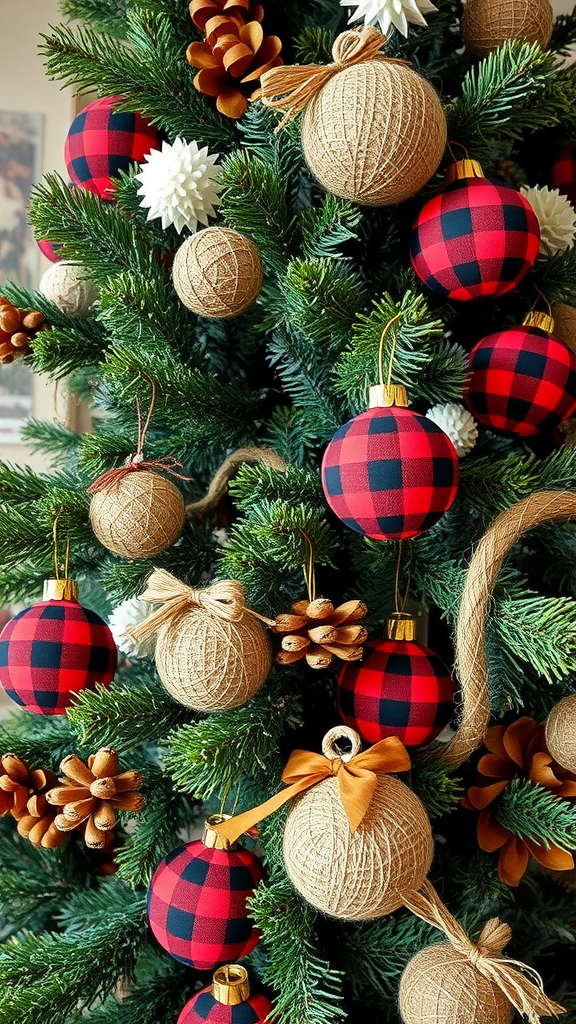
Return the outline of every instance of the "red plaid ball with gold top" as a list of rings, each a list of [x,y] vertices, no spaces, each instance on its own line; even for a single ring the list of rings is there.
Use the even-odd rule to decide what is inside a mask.
[[[209,1024],[264,1024],[272,1009],[272,1004],[262,993],[251,994],[247,1000],[236,1005],[225,1005],[214,998],[211,987],[202,990],[187,1003],[178,1018],[177,1024],[200,1024],[200,1022],[209,1022]]]
[[[113,680],[117,664],[117,651],[112,634],[105,622],[93,611],[84,607],[74,600],[63,599],[40,602],[17,614],[5,627],[0,637],[0,682],[9,697],[27,710],[39,714],[62,715],[70,704],[74,694],[86,689],[94,689],[97,683],[106,686]]]
[[[380,540],[411,538],[430,529],[448,510],[456,497],[459,475],[458,456],[450,439],[434,422],[410,409],[394,406],[372,408],[351,420],[337,431],[325,452],[322,465],[322,481],[327,503],[346,526],[370,538]]]

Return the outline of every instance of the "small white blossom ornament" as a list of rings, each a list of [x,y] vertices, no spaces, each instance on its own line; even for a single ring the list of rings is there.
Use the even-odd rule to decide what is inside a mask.
[[[473,416],[464,406],[457,403],[436,404],[425,415],[444,431],[453,443],[459,458],[465,457],[475,446],[478,436],[478,430],[476,422]]]
[[[219,196],[221,167],[217,164],[218,154],[209,154],[207,146],[200,150],[195,141],[188,143],[183,138],[176,138],[173,144],[163,142],[161,150],[153,150],[147,155],[139,173],[134,177],[142,183],[137,195],[142,196],[140,206],[149,209],[147,220],[161,218],[164,230],[172,223],[180,234],[187,227],[191,232],[195,232],[200,224],[207,226],[210,218],[215,216],[215,208],[220,202]]]
[[[378,25],[383,35],[388,35],[391,28],[395,28],[407,37],[409,23],[415,25],[428,26],[423,14],[435,12],[439,9],[428,0],[354,0],[353,4],[345,0],[340,0],[340,5],[346,7],[357,7],[356,11],[350,19],[350,23],[364,19],[364,25]]]
[[[551,190],[546,186],[522,186],[521,192],[533,208],[540,226],[541,238],[539,251],[541,255],[550,256],[572,247],[576,236],[576,210],[565,196],[561,195],[558,189]]]
[[[116,645],[121,652],[131,658],[154,658],[156,639],[155,635],[139,644],[133,641],[125,635],[126,631],[149,617],[152,609],[149,603],[135,596],[126,600],[116,607],[109,618],[109,627],[112,633]]]

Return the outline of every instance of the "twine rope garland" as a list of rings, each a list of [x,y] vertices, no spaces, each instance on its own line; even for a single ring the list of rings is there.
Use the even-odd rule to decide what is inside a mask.
[[[272,449],[255,447],[245,447],[237,450],[226,458],[213,477],[206,494],[203,498],[186,505],[186,515],[188,519],[203,520],[215,509],[225,494],[229,483],[240,467],[246,462],[255,463],[261,461],[273,469],[285,472],[289,465]]]

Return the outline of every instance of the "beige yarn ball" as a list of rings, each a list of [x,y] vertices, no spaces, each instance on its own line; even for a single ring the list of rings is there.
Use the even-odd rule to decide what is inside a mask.
[[[261,688],[272,667],[272,649],[269,637],[262,623],[246,611],[238,621],[227,621],[201,607],[192,607],[159,628],[155,655],[157,671],[166,690],[180,703],[197,711],[210,712],[224,711],[244,704]]]
[[[557,763],[570,772],[576,773],[576,694],[571,694],[560,701],[551,711],[546,722],[545,735],[546,744],[549,752]]]
[[[201,316],[224,319],[237,317],[250,307],[259,295],[263,281],[263,267],[257,250],[251,241],[237,231],[221,227],[209,227],[194,234],[181,245],[176,254],[173,266],[173,283],[179,298],[186,307]]]
[[[44,296],[70,317],[77,318],[84,318],[88,316],[94,303],[98,297],[98,292],[95,286],[86,276],[89,272],[87,268],[78,266],[65,261],[62,261],[51,266],[44,274],[40,282],[39,290]]]
[[[302,127],[303,151],[310,170],[328,192],[366,206],[384,206],[402,202],[416,194],[436,172],[444,153],[447,136],[446,118],[440,99],[432,86],[409,67],[384,61],[370,60],[346,68],[334,75],[306,107]]]
[[[400,1013],[404,1024],[510,1024],[515,1013],[512,1005],[501,989],[482,975],[465,955],[457,950],[449,943],[440,943],[421,950],[408,964],[401,978],[399,994]]]
[[[93,494],[89,512],[92,529],[100,543],[114,553],[126,558],[151,558],[174,543],[179,537],[184,524],[185,514],[182,494],[173,482],[160,474],[149,470],[131,472],[102,490]]]
[[[574,307],[564,303],[555,303],[552,308],[552,314],[555,324],[553,334],[576,354],[576,310]]]
[[[466,47],[473,56],[484,58],[507,40],[526,40],[530,42],[537,42],[545,50],[551,40],[554,16],[550,0],[467,0],[461,26],[462,37]]]
[[[356,831],[352,832],[341,800],[336,776],[329,777],[294,799],[286,821],[283,843],[283,854],[287,872],[298,892],[313,906],[327,915],[347,920],[370,920],[392,913],[403,905],[401,891],[420,889],[430,869],[434,849],[430,821],[423,805],[406,785],[391,775],[379,774],[377,788],[366,815]],[[329,753],[325,743],[323,750],[326,756],[336,756]],[[345,735],[342,729],[332,731]]]

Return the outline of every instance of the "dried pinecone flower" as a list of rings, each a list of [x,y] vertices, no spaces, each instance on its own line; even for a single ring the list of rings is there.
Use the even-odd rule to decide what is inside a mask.
[[[19,309],[7,299],[0,296],[0,363],[6,364],[12,362],[18,357],[27,353],[30,348],[30,343],[39,331],[45,329],[44,316],[40,311],[27,312]]]
[[[114,829],[116,822],[115,810],[140,811],[144,802],[143,796],[135,791],[142,785],[142,774],[137,771],[120,772],[117,754],[112,748],[105,747],[89,757],[87,767],[77,755],[71,754],[62,761],[60,768],[65,777],[61,784],[47,794],[48,802],[62,809],[55,819],[56,828],[65,834],[83,826],[86,846],[93,849],[104,849],[106,845],[106,833]]]
[[[0,758],[0,816],[9,812],[16,820],[18,833],[28,839],[36,846],[55,848],[65,842],[65,836],[61,836],[53,826],[56,810],[48,806],[45,792],[55,784],[56,779],[52,772],[40,770],[30,770],[27,764],[13,753],[9,753]]]
[[[190,15],[193,22],[201,31],[205,31],[207,22],[217,16],[225,16],[238,20],[242,23],[252,21],[261,22],[264,16],[264,10],[262,5],[251,0],[192,0],[189,4]]]
[[[287,665],[305,658],[310,668],[323,669],[330,665],[334,657],[347,662],[361,660],[363,652],[362,644],[366,641],[368,634],[366,628],[358,623],[367,613],[367,605],[355,600],[347,602],[335,608],[329,599],[320,598],[312,602],[304,600],[293,605],[290,613],[277,616],[272,631],[283,635],[281,647],[275,658],[276,664]]]

